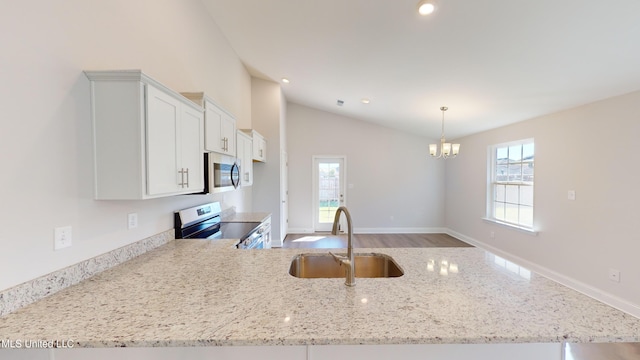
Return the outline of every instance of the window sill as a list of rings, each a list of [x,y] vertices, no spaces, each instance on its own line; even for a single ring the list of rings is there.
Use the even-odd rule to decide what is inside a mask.
[[[510,229],[525,233],[529,235],[536,236],[538,235],[538,232],[532,229],[503,222],[494,219],[488,218],[482,218],[484,221],[504,227]]]

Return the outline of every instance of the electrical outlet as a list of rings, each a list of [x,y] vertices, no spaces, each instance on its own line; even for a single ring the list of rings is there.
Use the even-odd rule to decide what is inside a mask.
[[[609,280],[613,282],[619,283],[620,281],[620,270],[619,270],[611,268],[609,270]]]
[[[491,239],[494,239],[495,237],[495,232],[493,231],[491,231],[489,235]]]
[[[575,190],[569,190],[567,196],[568,200],[576,200],[576,194]]]
[[[59,227],[54,229],[54,250],[58,250],[72,246],[72,226],[66,226],[64,227]]]
[[[138,224],[138,220],[137,213],[132,213],[128,214],[128,229],[130,229],[137,228]]]

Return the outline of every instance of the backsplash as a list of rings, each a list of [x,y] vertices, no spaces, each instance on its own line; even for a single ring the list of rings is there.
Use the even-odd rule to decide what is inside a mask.
[[[151,250],[167,243],[175,239],[175,229],[171,229],[109,252],[51,273],[0,292],[0,317],[8,314],[18,309],[80,282]]]

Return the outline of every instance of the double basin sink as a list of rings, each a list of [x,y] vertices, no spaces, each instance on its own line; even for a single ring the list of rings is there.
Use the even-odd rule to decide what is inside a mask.
[[[345,266],[336,261],[331,254],[311,253],[297,255],[292,261],[289,270],[289,274],[295,277],[302,278],[344,278],[346,273]],[[374,253],[354,253],[355,263],[355,278],[385,278],[400,277],[404,275],[404,272],[392,257],[384,254]]]

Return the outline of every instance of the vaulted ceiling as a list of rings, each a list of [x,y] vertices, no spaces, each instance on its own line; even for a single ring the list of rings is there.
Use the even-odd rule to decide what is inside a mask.
[[[252,75],[279,82],[286,77],[291,83],[282,85],[285,96],[291,102],[435,138],[440,136],[442,114],[439,109],[442,105],[450,107],[445,116],[445,130],[448,140],[640,89],[640,1],[550,0],[523,1],[505,0],[437,0],[436,12],[428,16],[419,16],[416,11],[418,0],[203,0],[215,21]],[[362,104],[363,97],[371,100],[369,104]]]

